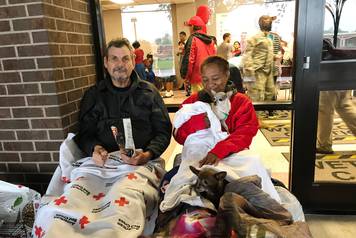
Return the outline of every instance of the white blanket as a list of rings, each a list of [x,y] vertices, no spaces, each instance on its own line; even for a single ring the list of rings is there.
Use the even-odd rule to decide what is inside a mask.
[[[184,202],[192,205],[212,208],[211,205],[201,199],[191,187],[196,181],[197,177],[190,171],[189,166],[192,165],[198,168],[198,162],[203,159],[210,150],[220,141],[224,139],[229,135],[225,132],[221,131],[221,126],[220,122],[211,109],[210,105],[199,101],[192,104],[185,104],[175,115],[173,124],[176,129],[185,123],[191,116],[206,112],[210,121],[211,127],[207,129],[201,130],[188,136],[184,144],[181,158],[182,160],[178,172],[172,179],[165,193],[164,199],[160,205],[161,212],[169,211],[181,202]],[[249,150],[245,150],[238,153],[232,154],[220,161],[217,166],[209,166],[218,170],[227,172],[227,180],[233,180],[242,177],[256,174],[262,178],[262,189],[280,203],[280,198],[272,183],[269,175],[260,160],[258,155],[252,154]]]
[[[145,227],[147,221],[154,222],[157,210],[159,197],[157,188],[164,172],[161,159],[152,160],[144,166],[134,166],[123,164],[115,153],[107,161],[104,167],[99,167],[95,165],[90,157],[82,159],[75,163],[78,167],[71,166],[71,162],[76,159],[71,156],[78,154],[70,150],[76,150],[70,136],[62,144],[60,152],[60,163],[61,167],[60,176],[62,181],[54,183],[49,186],[46,203],[38,211],[33,230],[33,237],[48,237],[52,238],[59,237],[73,238],[84,237],[116,237],[135,238],[142,234],[152,233],[154,227]],[[64,184],[63,193],[58,196],[58,191],[53,184],[60,184]],[[60,173],[57,168],[56,174]]]

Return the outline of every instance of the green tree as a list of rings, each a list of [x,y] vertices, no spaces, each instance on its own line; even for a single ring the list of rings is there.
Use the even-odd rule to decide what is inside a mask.
[[[172,39],[171,34],[170,36],[167,32],[163,37],[159,38],[157,38],[155,39],[155,43],[158,45],[172,45]]]
[[[347,0],[326,0],[325,8],[328,10],[331,15],[333,19],[334,30],[333,37],[333,44],[336,48],[337,45],[339,29],[339,25],[342,12],[344,5]]]

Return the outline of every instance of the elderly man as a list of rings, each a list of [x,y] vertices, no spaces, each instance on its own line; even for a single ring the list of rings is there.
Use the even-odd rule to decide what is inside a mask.
[[[166,109],[159,93],[152,84],[146,82],[138,77],[137,73],[133,70],[135,63],[132,49],[128,41],[124,39],[120,39],[109,42],[104,60],[104,65],[107,70],[109,77],[104,80],[99,82],[85,93],[81,105],[79,124],[79,132],[75,139],[79,147],[99,165],[103,165],[108,157],[108,153],[120,149],[112,133],[111,126],[116,126],[123,134],[124,130],[123,118],[130,118],[132,131],[133,141],[136,148],[141,148],[143,151],[136,151],[135,155],[131,157],[123,155],[122,158],[127,164],[136,165],[144,164],[151,159],[159,157],[163,153],[170,143],[171,131],[171,123]]]

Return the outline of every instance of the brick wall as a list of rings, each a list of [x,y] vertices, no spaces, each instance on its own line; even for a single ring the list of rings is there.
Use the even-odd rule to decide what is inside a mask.
[[[58,153],[60,144],[68,132],[75,132],[80,100],[85,90],[96,81],[89,7],[86,0],[0,0],[0,143],[0,180],[6,181],[17,184],[23,184],[41,192],[45,191],[48,182],[58,163]]]

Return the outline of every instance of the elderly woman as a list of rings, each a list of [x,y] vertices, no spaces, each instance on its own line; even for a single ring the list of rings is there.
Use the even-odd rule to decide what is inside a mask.
[[[200,165],[209,164],[217,164],[218,162],[231,154],[236,153],[248,148],[252,142],[252,138],[256,135],[258,128],[258,121],[252,104],[249,98],[245,95],[236,91],[229,80],[230,72],[228,62],[222,58],[217,56],[211,56],[204,61],[201,66],[202,81],[204,90],[192,95],[183,102],[183,104],[193,103],[197,101],[207,101],[210,97],[213,102],[214,98],[213,95],[222,92],[227,93],[230,107],[228,112],[224,121],[226,124],[227,128],[224,128],[230,135],[224,140],[216,144],[214,148],[209,151],[206,157],[202,160]],[[205,113],[194,116],[180,127],[174,131],[175,138],[178,143],[183,144],[187,136],[199,130],[204,129],[209,127],[209,123],[206,117]]]
[[[229,63],[224,59],[218,56],[209,56],[201,65],[202,82],[204,89],[192,95],[184,101],[180,110],[176,112],[174,120],[174,135],[177,142],[184,144],[181,156],[181,163],[166,174],[161,183],[161,195],[160,212],[156,226],[156,231],[167,230],[167,221],[175,222],[172,218],[176,218],[184,211],[194,210],[198,207],[214,209],[213,205],[206,200],[213,201],[203,195],[208,191],[212,194],[217,194],[213,192],[216,186],[209,186],[208,182],[204,182],[206,190],[201,194],[196,190],[197,178],[190,170],[190,166],[208,168],[218,171],[225,171],[227,175],[226,180],[231,182],[242,177],[257,175],[261,180],[261,189],[270,196],[268,197],[280,202],[280,198],[272,183],[271,179],[261,161],[259,156],[248,150],[253,138],[256,134],[258,129],[257,117],[250,99],[244,94],[237,92],[236,88],[230,77]],[[172,233],[180,227],[181,221],[177,221]],[[215,230],[211,227],[204,227],[208,230]],[[218,202],[219,197],[215,197]]]

